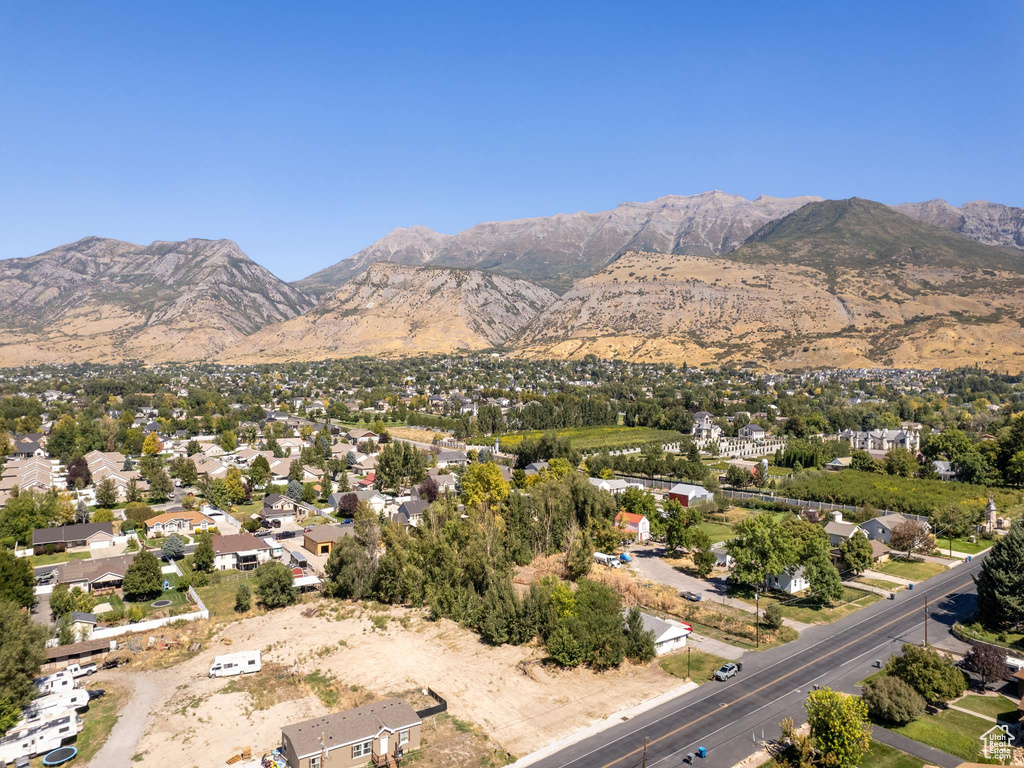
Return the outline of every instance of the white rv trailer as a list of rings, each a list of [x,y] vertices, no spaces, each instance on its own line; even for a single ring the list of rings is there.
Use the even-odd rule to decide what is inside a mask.
[[[84,726],[83,719],[74,712],[67,712],[59,716],[31,727],[12,729],[0,742],[0,760],[12,764],[20,758],[30,758],[42,755],[61,746],[66,742],[74,739]]]
[[[225,677],[258,672],[262,669],[261,651],[243,651],[216,656],[209,672],[209,677]]]
[[[39,691],[43,695],[72,690],[76,687],[76,682],[72,673],[66,670],[63,670],[35,679],[35,683]]]

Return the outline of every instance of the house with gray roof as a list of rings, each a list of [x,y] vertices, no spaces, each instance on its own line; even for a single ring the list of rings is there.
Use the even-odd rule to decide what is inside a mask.
[[[281,753],[290,768],[354,768],[372,763],[376,765],[395,765],[404,756],[420,747],[421,719],[408,703],[399,699],[387,699],[352,709],[314,718],[282,727]]]

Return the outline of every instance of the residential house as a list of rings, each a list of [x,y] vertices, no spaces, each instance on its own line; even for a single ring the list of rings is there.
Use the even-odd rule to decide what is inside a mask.
[[[399,699],[386,699],[356,708],[319,717],[282,727],[281,752],[290,768],[359,768],[371,762],[376,765],[395,765],[404,756],[420,748],[421,719],[409,704]]]
[[[100,549],[112,546],[114,537],[112,523],[93,523],[59,526],[37,529],[32,532],[32,548],[39,548],[54,545],[62,546],[67,549],[80,548]]]
[[[11,457],[18,459],[26,459],[35,457],[46,458],[46,450],[47,436],[41,433],[24,433],[26,434],[15,435],[12,440],[12,448]]]
[[[0,474],[0,507],[5,503],[14,489],[48,491],[53,488],[66,488],[66,475],[57,460],[34,456],[30,458],[11,459],[6,462]]]
[[[681,483],[677,483],[669,490],[668,499],[677,501],[685,507],[691,506],[697,503],[710,501],[714,501],[714,494],[701,486]]]
[[[198,531],[204,532],[211,528],[216,527],[214,521],[200,512],[194,510],[176,509],[165,512],[145,521],[146,537],[157,537],[178,534],[191,535]]]
[[[417,499],[407,501],[401,504],[396,514],[396,518],[401,524],[415,527],[419,525],[429,505],[427,500]]]
[[[358,500],[366,503],[375,513],[382,513],[387,503],[386,497],[371,488],[355,490],[354,492]]]
[[[441,469],[433,468],[428,471],[428,476],[432,477],[437,485],[439,493],[443,494],[457,491],[457,478],[452,474]]]
[[[654,642],[656,655],[662,655],[686,646],[687,638],[692,632],[692,628],[689,624],[669,619],[662,619],[645,613],[641,613],[643,629],[654,633]]]
[[[892,537],[893,531],[900,525],[907,522],[908,518],[900,514],[890,514],[870,519],[860,525],[870,540],[876,540],[888,545]],[[927,522],[922,521],[925,526],[930,528]]]
[[[785,570],[778,574],[768,576],[766,580],[766,586],[770,589],[772,589],[790,594],[795,594],[809,588],[809,583],[803,566],[799,566],[792,572]]]
[[[527,465],[524,469],[525,476],[534,476],[548,470],[549,466],[547,461],[539,461],[537,462],[533,462]]]
[[[379,436],[371,430],[359,428],[355,428],[348,431],[348,438],[355,444],[368,441],[376,444],[379,438]]]
[[[632,536],[637,541],[644,542],[650,539],[650,524],[646,516],[620,511],[615,518],[615,522],[616,526]]]
[[[932,463],[938,478],[945,481],[952,481],[956,480],[956,473],[950,461],[942,460],[935,460]]]
[[[839,439],[849,441],[852,450],[863,450],[877,457],[883,456],[895,448],[903,448],[916,455],[920,448],[920,425],[911,425],[905,428],[897,429],[882,429],[863,431],[845,430],[839,433]]]
[[[134,557],[134,553],[126,555],[93,559],[70,560],[55,567],[56,583],[68,584],[69,589],[77,586],[88,592],[100,594],[112,592],[120,587],[126,572]]]
[[[588,478],[590,484],[599,489],[615,495],[621,494],[630,487],[629,483],[620,478],[610,478],[608,479],[595,477]]]
[[[239,534],[227,535],[215,535],[211,538],[214,552],[214,569],[219,570],[235,569],[242,571],[253,570],[263,563],[271,560],[271,548],[264,542],[250,533],[244,532]]]
[[[468,456],[464,453],[460,451],[450,450],[442,450],[438,452],[436,466],[440,468],[448,468],[458,466],[466,466],[469,462]]]
[[[72,632],[78,641],[83,641],[88,639],[98,622],[97,618],[93,613],[74,611],[69,616],[69,625]]]
[[[844,522],[841,513],[837,513],[836,518],[828,522],[825,526],[825,532],[829,537],[830,545],[837,547],[855,535],[865,535],[865,533],[857,524]]]
[[[304,531],[303,538],[303,547],[312,554],[322,556],[331,554],[336,543],[345,537],[353,535],[354,525],[323,524],[311,526]]]
[[[263,506],[260,512],[260,517],[265,521],[277,520],[281,522],[297,522],[306,516],[306,505],[281,494],[270,494],[263,499]]]

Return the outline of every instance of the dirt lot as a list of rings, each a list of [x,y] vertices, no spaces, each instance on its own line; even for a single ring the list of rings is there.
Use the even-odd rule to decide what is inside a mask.
[[[466,733],[470,723],[478,729],[473,763],[497,746],[517,757],[619,710],[679,686],[681,681],[666,674],[656,663],[640,668],[625,664],[622,669],[601,675],[585,670],[557,670],[541,666],[542,651],[534,646],[492,648],[481,643],[476,635],[448,621],[430,622],[417,611],[323,601],[316,616],[306,604],[276,611],[225,626],[193,657],[145,677],[164,691],[161,703],[149,713],[146,734],[130,753],[139,768],[162,766],[168,754],[189,754],[182,766],[220,766],[234,752],[248,745],[256,756],[280,743],[280,725],[429,686],[447,699],[456,729],[442,726],[430,738],[432,752],[451,749],[450,758],[437,763],[465,764],[469,747],[465,738],[452,743],[443,733]],[[264,672],[247,678],[209,679],[206,674],[214,655],[253,647],[263,649]]]

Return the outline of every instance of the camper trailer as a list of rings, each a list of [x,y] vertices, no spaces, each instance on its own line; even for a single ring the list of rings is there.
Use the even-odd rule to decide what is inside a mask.
[[[262,669],[261,652],[257,651],[244,651],[216,656],[209,672],[209,677],[225,677],[258,672]]]
[[[26,722],[34,718],[50,718],[59,713],[64,713],[71,710],[82,710],[88,707],[90,699],[89,692],[84,689],[73,689],[73,690],[43,695],[33,700],[24,708],[23,713]]]
[[[0,760],[13,765],[18,759],[35,757],[53,750],[74,739],[84,726],[83,719],[72,711],[33,726],[13,728],[0,742]]]
[[[37,688],[43,695],[72,690],[76,687],[75,679],[71,672],[66,670],[63,670],[38,678],[35,681]]]

